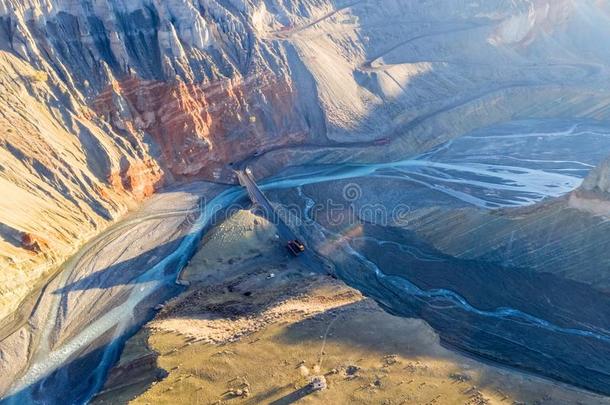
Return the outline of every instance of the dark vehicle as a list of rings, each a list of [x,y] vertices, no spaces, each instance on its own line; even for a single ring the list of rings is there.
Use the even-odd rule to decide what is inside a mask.
[[[296,257],[303,253],[305,250],[305,245],[301,242],[298,240],[292,240],[288,242],[287,247],[287,248],[292,255]]]

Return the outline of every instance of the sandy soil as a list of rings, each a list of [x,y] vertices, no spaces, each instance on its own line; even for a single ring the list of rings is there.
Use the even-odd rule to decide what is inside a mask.
[[[44,285],[32,293],[8,322],[0,322],[0,396],[5,395],[17,403],[31,403],[37,400],[47,403],[67,399],[77,403],[85,401],[92,384],[102,383],[105,368],[113,358],[113,346],[108,343],[113,341],[117,346],[126,339],[125,331],[138,327],[150,318],[149,309],[177,293],[179,289],[175,284],[176,273],[183,264],[170,258],[183,258],[196,246],[197,220],[202,195],[216,195],[223,188],[209,183],[193,183],[156,194],[139,209],[92,239],[75,255],[55,272]],[[89,377],[83,383],[83,375]]]
[[[395,317],[385,312],[374,302],[336,279],[301,268],[299,260],[290,258],[275,240],[273,226],[244,210],[210,233],[183,276],[191,285],[188,291],[166,304],[153,321],[130,341],[119,364],[112,372],[104,393],[97,398],[97,403],[171,404],[180,403],[204,404],[225,403],[263,404],[314,403],[334,404],[355,403],[395,404],[501,404],[532,403],[543,404],[605,403],[601,397],[513,370],[489,365],[453,352],[441,346],[437,335],[423,320]],[[314,393],[307,387],[313,376],[325,376],[328,388]]]

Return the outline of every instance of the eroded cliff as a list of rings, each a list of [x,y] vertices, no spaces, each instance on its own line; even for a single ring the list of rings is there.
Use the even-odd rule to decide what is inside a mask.
[[[472,129],[514,118],[547,117],[609,119],[610,93],[607,68],[610,58],[603,45],[610,36],[610,17],[606,3],[592,0],[396,1],[262,0],[111,0],[89,1],[53,0],[0,0],[0,166],[0,189],[5,195],[0,207],[0,319],[10,312],[38,278],[58,265],[82,243],[164,184],[195,179],[232,181],[228,164],[264,154],[263,163],[292,164],[307,160],[362,161],[395,159],[428,149]]]
[[[1,128],[1,166],[0,179],[5,197],[0,207],[0,319],[7,315],[40,277],[54,269],[81,244],[164,184],[196,178],[230,181],[232,173],[226,164],[246,157],[262,149],[299,142],[321,135],[320,112],[311,101],[300,102],[286,51],[254,39],[251,15],[245,5],[175,1],[171,2],[98,2],[44,1],[22,2],[4,1],[0,3]]]

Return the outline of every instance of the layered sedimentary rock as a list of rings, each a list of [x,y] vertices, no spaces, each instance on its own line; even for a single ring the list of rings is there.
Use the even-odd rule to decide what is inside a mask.
[[[48,270],[52,269],[81,243],[101,230],[104,226],[152,193],[161,181],[163,172],[156,161],[147,156],[146,147],[139,139],[125,139],[100,120],[88,107],[72,95],[64,83],[32,67],[12,54],[4,52],[0,54],[0,126],[2,133],[0,140],[0,186],[3,195],[0,207],[0,318],[15,307],[34,282]]]
[[[610,59],[603,45],[610,37],[610,15],[604,2],[589,0],[497,0],[481,2],[440,0],[426,2],[373,0],[350,2],[322,0],[279,1],[241,0],[85,0],[0,0],[0,113],[0,189],[6,197],[0,204],[0,319],[12,309],[36,279],[67,257],[78,245],[164,184],[196,178],[231,182],[230,164],[274,149],[266,158],[286,165],[319,158],[327,145],[336,147],[326,160],[388,160],[423,151],[475,128],[515,117],[564,117],[610,118],[610,91],[607,78]],[[362,147],[375,140],[382,141],[368,149]]]
[[[217,180],[226,180],[230,173],[227,163],[243,159],[255,152],[283,145],[297,145],[308,139],[309,131],[302,118],[294,108],[296,102],[291,83],[280,76],[270,75],[257,78],[256,83],[249,83],[240,79],[219,81],[212,84],[193,84],[180,81],[169,83],[131,78],[120,82],[115,82],[101,93],[93,103],[94,109],[117,129],[124,129],[130,132],[144,131],[157,148],[158,157],[174,178],[180,179],[198,177]],[[266,100],[267,105],[259,100]]]
[[[245,5],[209,3],[205,6],[196,2],[138,2],[4,1],[0,3],[1,128],[0,179],[5,197],[0,205],[0,319],[9,313],[40,277],[57,266],[82,243],[164,184],[192,178],[229,181],[231,173],[226,164],[265,148],[304,141],[321,113],[300,101],[291,78],[286,52],[255,41]]]

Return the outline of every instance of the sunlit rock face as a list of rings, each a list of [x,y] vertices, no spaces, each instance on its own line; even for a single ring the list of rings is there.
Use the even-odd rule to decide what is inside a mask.
[[[138,138],[123,137],[95,117],[95,113],[63,83],[44,71],[38,70],[12,54],[3,51],[0,55],[0,129],[0,187],[3,195],[0,206],[0,317],[16,306],[35,280],[51,269],[73,252],[75,247],[94,235],[110,222],[151,194],[162,182],[163,172],[158,163],[147,154],[147,146]]]
[[[592,170],[588,177],[583,181],[582,189],[586,191],[594,191],[607,194],[610,193],[610,158],[603,162],[598,166]]]
[[[175,176],[208,176],[222,165],[260,148],[304,139],[313,128],[320,133],[319,113],[313,102],[300,102],[294,81],[300,77],[293,73],[289,53],[285,48],[256,38],[255,25],[273,20],[262,3],[178,1],[102,1],[88,2],[57,1],[4,6],[7,42],[13,51],[36,67],[50,70],[82,96],[98,115],[114,129],[154,143],[153,156]]]
[[[606,218],[610,218],[610,157],[592,170],[579,189],[570,194],[569,199],[570,206],[589,213]]]
[[[321,149],[358,142],[359,148],[338,148],[325,160],[363,161],[396,159],[428,149],[471,130],[512,118],[549,117],[609,118],[610,92],[607,77],[610,58],[604,45],[610,40],[610,16],[606,2],[590,0],[393,1],[375,0],[348,2],[321,0],[0,0],[0,190],[11,197],[0,202],[0,267],[12,270],[0,272],[0,318],[4,317],[42,274],[56,267],[81,244],[163,185],[194,179],[231,181],[229,164],[268,150],[289,147],[267,155],[272,167],[322,158],[313,152],[289,149],[303,145]],[[362,143],[382,139],[381,145],[366,149]]]
[[[181,82],[169,83],[132,78],[116,82],[100,93],[93,103],[95,111],[118,130],[133,132],[144,131],[156,147],[156,157],[166,166],[169,175],[176,179],[199,177],[215,180],[228,180],[231,174],[227,163],[241,160],[255,152],[283,145],[297,145],[309,138],[309,127],[295,108],[296,100],[291,83],[277,76],[266,75],[259,78],[255,85],[239,79],[218,81],[212,84],[204,85]]]
[[[252,22],[264,23],[267,19],[264,5],[187,1],[1,1],[0,6],[1,92],[2,132],[0,143],[2,191],[10,196],[0,205],[0,266],[7,271],[0,272],[0,319],[14,309],[33,282],[54,268],[82,243],[165,184],[196,178],[225,181],[232,180],[228,164],[270,147],[299,143],[323,134],[322,115],[313,98],[301,101],[294,83],[300,76],[291,72],[291,63],[303,71],[293,51],[257,40]]]

